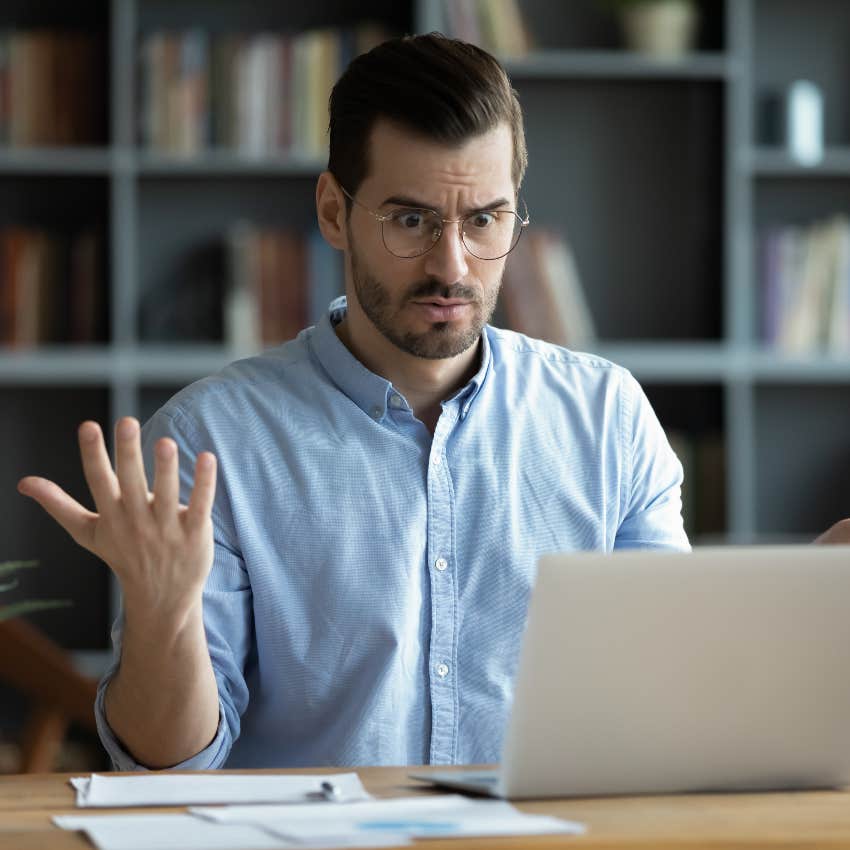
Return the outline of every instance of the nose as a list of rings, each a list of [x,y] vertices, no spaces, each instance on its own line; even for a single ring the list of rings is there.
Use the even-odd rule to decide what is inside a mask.
[[[427,275],[449,285],[465,279],[468,273],[467,252],[462,242],[459,224],[454,223],[444,225],[441,237],[437,242],[425,255],[425,271]]]

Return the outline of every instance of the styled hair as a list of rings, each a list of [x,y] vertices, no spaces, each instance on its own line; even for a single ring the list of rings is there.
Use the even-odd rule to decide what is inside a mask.
[[[333,88],[329,103],[329,169],[348,192],[354,194],[369,173],[370,161],[369,143],[371,131],[379,119],[386,119],[430,140],[448,145],[459,145],[494,128],[504,121],[510,127],[513,144],[512,175],[515,188],[519,189],[526,169],[527,155],[522,114],[518,99],[504,69],[492,55],[477,46],[436,33],[399,37],[384,42],[353,60]]]

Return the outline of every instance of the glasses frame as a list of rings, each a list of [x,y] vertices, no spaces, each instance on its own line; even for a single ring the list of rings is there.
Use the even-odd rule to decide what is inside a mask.
[[[441,225],[437,236],[428,247],[418,254],[410,256],[401,256],[390,250],[386,243],[383,224],[393,218],[393,214],[381,214],[356,199],[340,184],[340,188],[343,193],[351,202],[360,207],[370,214],[380,223],[382,242],[388,253],[399,259],[417,259],[432,250],[441,239],[444,231],[444,225],[453,224],[458,224],[458,231],[460,240],[465,250],[472,256],[481,260],[490,261],[502,259],[512,252],[518,243],[524,230],[531,223],[525,199],[519,198],[524,207],[524,217],[515,210],[491,210],[500,212],[510,213],[516,217],[520,224],[520,230],[516,241],[507,252],[496,257],[481,257],[473,252],[466,243],[463,230],[463,223],[474,216],[489,210],[480,210],[458,219],[440,219],[435,210],[426,208],[410,207],[411,211],[429,213],[439,218]]]

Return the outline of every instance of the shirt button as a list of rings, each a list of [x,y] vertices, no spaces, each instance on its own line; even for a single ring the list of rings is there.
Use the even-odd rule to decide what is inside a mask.
[[[371,414],[373,418],[377,420],[381,418],[383,414],[383,410],[380,406],[376,406],[372,408]]]
[[[442,462],[441,456],[438,454],[434,454],[432,458],[432,464],[436,466],[440,466]]]
[[[437,667],[437,673],[441,678],[445,678],[449,672],[449,666],[441,662]]]
[[[390,399],[390,404],[393,408],[398,409],[403,408],[404,404],[402,397],[397,394],[393,394]]]
[[[440,571],[446,570],[448,566],[448,563],[446,559],[441,557],[436,560],[435,565],[436,569]]]

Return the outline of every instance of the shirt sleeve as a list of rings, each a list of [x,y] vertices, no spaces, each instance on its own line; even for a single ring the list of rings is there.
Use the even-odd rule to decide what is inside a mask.
[[[626,372],[622,392],[622,406],[624,474],[622,492],[621,519],[614,542],[614,549],[647,548],[689,551],[691,547],[683,527],[681,492],[684,469],[669,444],[665,433],[649,401],[639,384],[630,373]]]
[[[205,769],[223,767],[240,732],[240,719],[248,704],[248,691],[244,676],[245,665],[253,644],[254,629],[251,586],[244,563],[234,539],[234,528],[228,500],[226,483],[220,465],[212,514],[214,530],[214,562],[203,592],[203,622],[219,697],[219,725],[214,739],[205,749],[179,764],[172,769]],[[191,491],[197,454],[205,450],[213,450],[212,440],[198,433],[181,414],[164,410],[157,413],[145,426],[142,433],[142,446],[149,483],[153,478],[153,446],[160,437],[169,436],[177,442],[180,458],[180,501],[186,505]],[[116,770],[143,770],[148,769],[136,761],[117,738],[106,720],[104,701],[106,687],[116,671],[120,660],[123,614],[119,614],[112,628],[113,665],[100,682],[95,703],[95,714],[99,736]]]

